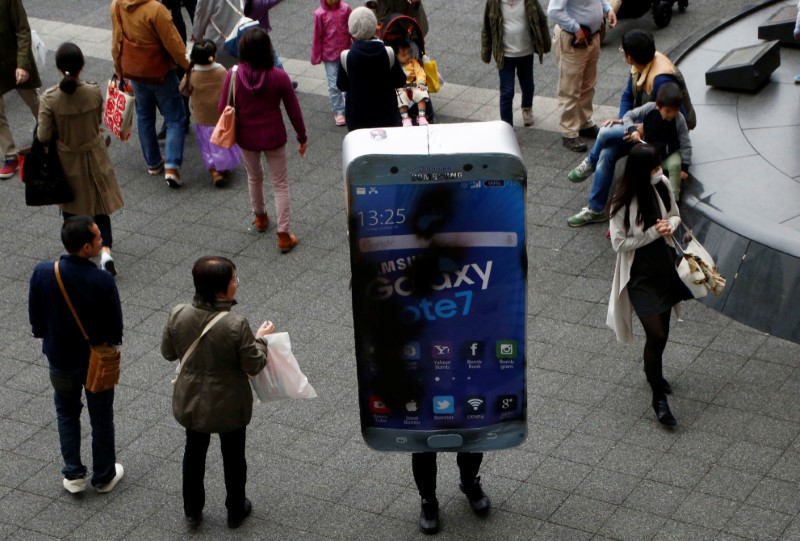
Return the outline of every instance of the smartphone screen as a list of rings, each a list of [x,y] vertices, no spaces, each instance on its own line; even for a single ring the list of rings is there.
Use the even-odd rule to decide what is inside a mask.
[[[486,164],[464,171],[462,158],[439,158],[434,166],[420,167],[413,157],[388,157],[396,166],[384,166],[373,158],[348,177],[349,230],[353,276],[353,308],[362,431],[368,444],[376,449],[419,451],[442,449],[473,451],[511,447],[524,441],[526,427],[526,369],[525,326],[527,258],[525,246],[525,172],[518,160],[494,156]]]

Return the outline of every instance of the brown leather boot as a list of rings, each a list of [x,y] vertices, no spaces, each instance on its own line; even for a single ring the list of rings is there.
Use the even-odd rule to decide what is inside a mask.
[[[253,222],[255,229],[259,232],[264,232],[267,230],[269,223],[269,218],[266,212],[262,214],[255,214],[255,218]]]
[[[281,252],[285,254],[289,252],[297,245],[299,241],[296,235],[292,233],[284,232],[277,232],[278,240],[278,246]]]

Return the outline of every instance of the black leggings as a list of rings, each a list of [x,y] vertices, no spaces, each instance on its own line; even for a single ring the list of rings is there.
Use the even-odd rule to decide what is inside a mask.
[[[436,498],[437,474],[437,452],[423,452],[421,453],[412,453],[412,472],[421,498],[431,501]],[[458,452],[456,458],[460,473],[460,482],[466,486],[472,483],[478,474],[484,453],[474,453]]]
[[[669,333],[670,309],[660,314],[639,318],[645,331],[646,339],[643,356],[644,362],[644,368],[647,380],[651,387],[654,397],[664,395],[663,387],[664,381],[662,367],[662,355],[667,343]]]

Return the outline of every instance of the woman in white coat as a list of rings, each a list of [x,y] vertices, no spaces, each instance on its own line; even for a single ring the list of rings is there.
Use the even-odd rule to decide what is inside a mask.
[[[677,275],[672,237],[672,233],[681,223],[678,209],[668,181],[662,174],[658,149],[646,144],[639,144],[631,150],[619,188],[609,203],[611,245],[617,253],[616,265],[606,324],[615,331],[618,341],[625,343],[633,340],[632,315],[635,311],[645,331],[644,370],[652,392],[652,406],[659,422],[673,427],[677,422],[670,410],[666,396],[671,393],[671,387],[663,377],[662,356],[669,334],[670,311],[682,300],[692,297]]]

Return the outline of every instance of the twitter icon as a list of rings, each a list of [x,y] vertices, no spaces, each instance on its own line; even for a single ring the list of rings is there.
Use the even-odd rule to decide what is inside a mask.
[[[444,414],[454,414],[454,401],[453,396],[433,396],[433,413],[441,415]]]

